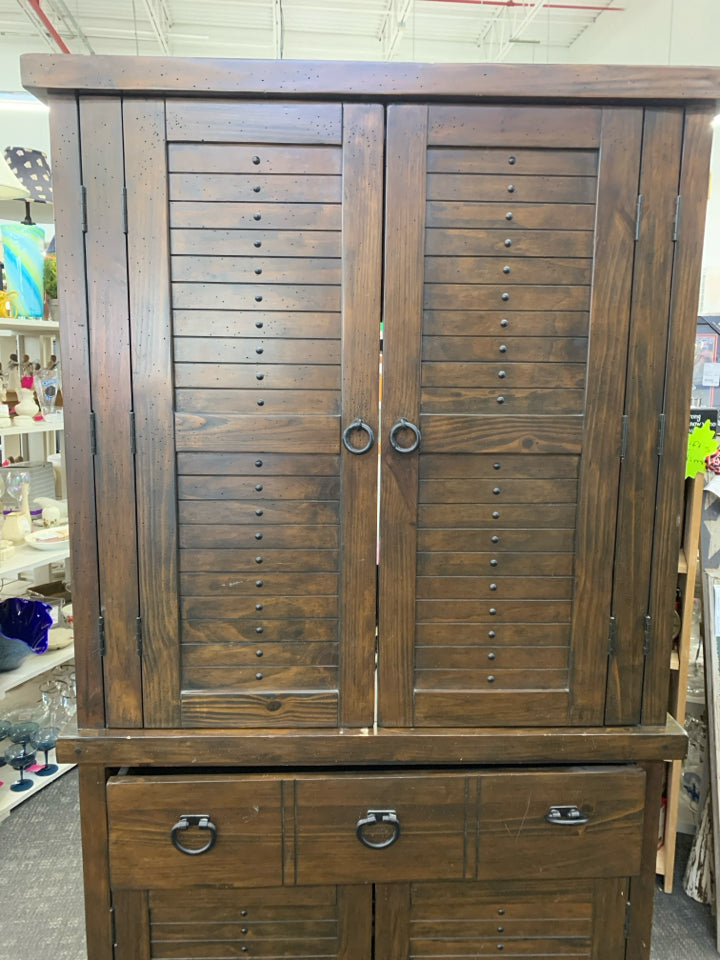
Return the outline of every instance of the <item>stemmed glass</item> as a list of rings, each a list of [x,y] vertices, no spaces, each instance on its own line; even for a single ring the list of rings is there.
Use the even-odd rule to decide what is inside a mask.
[[[12,767],[20,772],[20,779],[10,785],[10,789],[15,792],[23,791],[32,788],[32,780],[25,778],[24,774],[25,770],[35,762],[35,752],[27,752],[27,743],[17,743],[9,747],[5,752],[5,759]]]
[[[37,776],[48,776],[58,771],[59,767],[56,763],[49,763],[48,758],[49,751],[55,747],[59,734],[59,727],[55,726],[40,727],[30,742],[36,750],[40,750],[44,753],[45,761],[44,765],[35,771]]]
[[[5,750],[5,759],[12,767],[20,772],[20,779],[11,785],[10,789],[15,792],[23,791],[31,788],[32,781],[24,777],[25,770],[35,762],[35,751],[28,752],[28,745],[39,730],[39,725],[36,721],[28,720],[23,720],[12,725],[7,733],[13,744]]]
[[[6,718],[0,718],[0,741],[5,739],[7,737],[12,724],[10,720]],[[6,762],[4,754],[0,753],[0,767],[4,766]]]

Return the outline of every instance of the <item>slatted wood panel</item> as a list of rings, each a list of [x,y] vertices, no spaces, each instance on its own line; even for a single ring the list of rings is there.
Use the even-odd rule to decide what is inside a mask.
[[[577,881],[571,885],[496,883],[492,889],[482,884],[412,884],[408,929],[410,958],[436,958],[452,956],[479,957],[502,954],[513,957],[553,956],[571,960],[593,957],[593,903],[595,882]]]
[[[642,112],[552,109],[554,144],[540,127],[537,108],[430,107],[426,142],[405,138],[403,149],[387,162],[414,169],[421,163],[411,152],[423,149],[424,178],[403,202],[413,206],[408,245],[422,239],[424,262],[413,267],[423,302],[389,310],[409,271],[395,269],[401,252],[387,249],[383,422],[391,425],[403,417],[417,424],[423,436],[418,453],[395,452],[384,436],[382,485],[402,479],[402,510],[381,509],[380,708],[383,724],[450,725],[576,722],[573,703],[584,703],[606,651],[607,619],[599,626],[596,614],[610,611],[611,583],[596,577],[601,565],[611,566],[623,391],[610,395],[606,386],[621,360],[628,334],[629,278],[627,271],[608,280],[606,264],[622,252],[630,262]],[[407,378],[401,357],[419,352],[419,395],[393,386],[396,378]],[[382,671],[400,663],[411,663],[412,683],[387,682]],[[383,581],[382,566],[389,553],[399,583]],[[395,543],[406,537],[401,571],[396,571]],[[598,537],[593,527],[599,516],[610,534]],[[408,521],[414,524],[412,543],[400,529]],[[412,609],[414,624],[393,611]],[[406,429],[397,436],[402,446],[413,439]],[[594,723],[602,719],[602,704],[594,703]],[[389,138],[401,114],[389,117]],[[606,205],[623,211],[621,216],[605,214]],[[588,605],[590,580],[598,596]]]
[[[168,168],[177,503],[182,724],[196,726],[328,726],[372,723],[376,471],[370,457],[354,456],[341,445],[342,428],[359,417],[376,426],[380,282],[382,110],[378,107],[296,104],[223,104],[167,106]]]
[[[151,960],[169,960],[176,957],[191,960],[212,957],[301,957],[305,960],[332,958],[347,960],[369,960],[372,919],[370,894],[371,888],[308,887],[294,890],[272,888],[243,892],[220,890],[195,890],[190,894],[167,896],[159,892],[151,892],[149,899]]]

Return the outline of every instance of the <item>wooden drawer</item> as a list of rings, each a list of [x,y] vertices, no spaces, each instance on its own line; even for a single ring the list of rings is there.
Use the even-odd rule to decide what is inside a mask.
[[[638,766],[621,767],[565,768],[547,771],[507,771],[482,775],[480,784],[477,879],[590,878],[637,875],[640,869],[646,773]],[[545,819],[551,807],[575,807],[587,822],[566,822]]]
[[[470,783],[476,779],[461,774],[425,774],[301,777],[295,783],[296,817],[296,875],[298,884],[343,883],[437,879],[462,879],[467,875],[475,841],[475,812],[468,801]],[[395,830],[399,831],[397,839],[388,846],[374,849],[363,844],[358,835],[358,822],[373,819],[372,811],[380,811],[375,816],[381,823],[361,826],[360,832],[367,842],[380,844],[391,839]],[[398,825],[383,820],[382,813],[392,811],[397,817]]]
[[[131,776],[111,778],[107,787],[111,880],[114,887],[142,889],[182,888],[194,885],[274,886],[282,884],[282,840],[281,785],[278,778],[207,775],[137,777]],[[218,832],[213,848],[200,855],[182,853],[173,843],[171,832],[185,815],[208,815]],[[191,825],[187,830],[176,830],[177,841],[188,848],[200,847],[210,839],[212,830]]]
[[[518,770],[419,771],[410,773],[230,775],[125,776],[108,781],[111,878],[116,889],[164,889],[208,885],[248,887],[458,880],[566,879],[629,876],[639,873],[645,794],[645,773],[639,766],[569,768]],[[212,828],[194,823],[184,830],[176,827],[184,816],[205,814],[216,828],[216,843],[200,856],[184,853],[173,843],[173,826],[178,844],[193,849],[211,840]],[[557,820],[547,816],[554,807],[561,812]]]

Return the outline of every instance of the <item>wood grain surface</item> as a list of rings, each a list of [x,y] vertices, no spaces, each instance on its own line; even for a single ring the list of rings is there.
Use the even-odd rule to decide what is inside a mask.
[[[131,412],[133,408],[127,250],[123,219],[123,192],[125,185],[123,154],[122,107],[117,98],[81,98],[80,127],[97,130],[96,138],[82,137],[82,169],[94,171],[86,184],[88,227],[85,237],[89,342],[93,360],[91,402],[96,421],[95,494],[100,592],[100,612],[103,617],[106,649],[102,670],[109,681],[106,690],[105,717],[107,724],[142,727],[143,715],[141,668],[137,639],[139,608],[138,586],[137,529],[133,519],[136,507],[135,465],[132,455]]]

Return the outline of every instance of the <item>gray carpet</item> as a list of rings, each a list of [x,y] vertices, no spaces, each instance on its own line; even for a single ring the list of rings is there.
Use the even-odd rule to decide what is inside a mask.
[[[0,826],[0,865],[2,880],[0,898],[0,960],[87,960],[83,924],[83,906],[78,803],[77,772],[71,771],[19,806]],[[689,839],[679,835],[675,891],[671,896],[657,890],[651,959],[659,960],[717,960],[714,919],[708,907],[695,903],[682,892],[682,874],[689,850]]]

